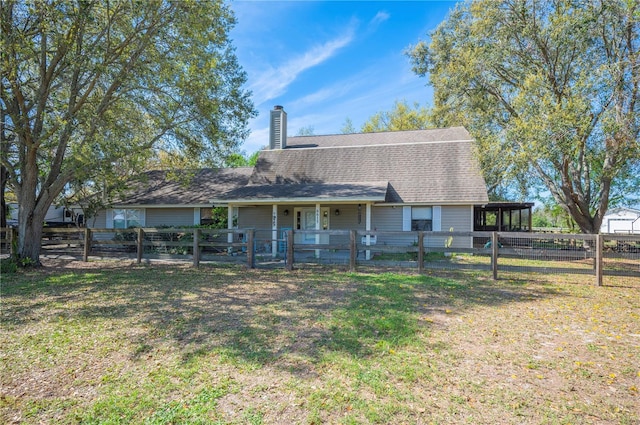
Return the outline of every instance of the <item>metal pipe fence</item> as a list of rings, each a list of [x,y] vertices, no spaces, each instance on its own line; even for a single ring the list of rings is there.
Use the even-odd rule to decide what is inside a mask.
[[[158,259],[180,259],[193,262],[196,267],[202,262],[240,263],[250,267],[280,267],[288,269],[318,264],[342,266],[352,271],[375,267],[413,268],[420,272],[427,270],[471,270],[491,272],[496,280],[502,272],[591,275],[595,284],[602,285],[604,276],[619,276],[640,277],[640,235],[618,234],[589,235],[584,234],[499,232],[422,232],[334,230],[250,229],[214,229],[193,227],[189,228],[73,229],[45,229],[42,240],[42,255],[72,256],[88,261],[90,257],[134,258],[138,261]],[[5,255],[15,248],[17,237],[16,229],[0,229],[2,251]]]

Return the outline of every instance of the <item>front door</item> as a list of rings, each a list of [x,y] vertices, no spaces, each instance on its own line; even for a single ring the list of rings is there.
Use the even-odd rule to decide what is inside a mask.
[[[325,230],[329,229],[329,207],[324,207],[320,209],[320,217],[316,217],[316,211],[315,207],[306,207],[304,208],[295,208],[295,228],[298,230],[307,230],[311,231],[316,230],[316,223],[319,218],[321,224],[320,229]],[[319,243],[324,244],[328,244],[329,240],[328,235],[320,235],[319,240],[316,239],[316,233],[307,233],[303,234],[296,234],[295,243],[306,244],[314,244]]]

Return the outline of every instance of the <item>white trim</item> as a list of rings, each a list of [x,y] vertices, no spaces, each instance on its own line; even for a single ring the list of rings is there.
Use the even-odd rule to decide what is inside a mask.
[[[305,204],[314,205],[317,203],[335,203],[346,204],[370,202],[383,202],[385,198],[385,194],[381,196],[371,197],[356,197],[350,198],[342,197],[338,198],[320,197],[281,198],[253,198],[232,200],[235,205],[245,205],[266,204],[270,205],[275,203],[280,204]],[[222,204],[223,201],[214,199],[212,204]],[[226,203],[230,201],[226,200],[223,202]]]
[[[113,209],[107,209],[106,212],[106,220],[105,227],[109,229],[114,228],[113,219]]]
[[[371,231],[371,223],[372,219],[371,208],[371,203],[367,203],[366,206],[365,222],[365,227],[366,231]],[[371,258],[371,252],[370,250],[366,250],[365,256],[366,260],[370,260]],[[366,239],[366,245],[369,246],[371,245],[371,236],[367,234]]]
[[[193,211],[194,211],[193,225],[200,225],[201,219],[201,212],[199,207],[194,207]]]
[[[402,230],[405,231],[411,231],[411,223],[412,217],[411,213],[412,207],[410,206],[403,206],[403,211]]]
[[[234,205],[246,206],[271,204],[276,203],[280,205],[304,205],[308,204],[311,206],[318,202],[325,204],[332,203],[330,204],[350,205],[356,203],[362,203],[371,202],[373,207],[396,207],[419,206],[431,206],[435,205],[446,206],[472,206],[486,204],[485,200],[455,202],[439,200],[434,200],[398,203],[388,203],[384,202],[384,197],[378,197],[374,198],[289,198],[251,199],[233,200]],[[225,206],[228,201],[223,202],[214,202],[215,206]]]
[[[213,204],[209,203],[204,203],[200,204],[152,204],[154,205],[146,204],[115,204],[110,207],[113,209],[154,209],[181,208],[179,209],[188,208],[211,208]],[[218,206],[222,207],[226,206],[228,202],[223,203],[225,204],[220,203],[220,205],[215,205],[217,208]]]
[[[233,217],[234,207],[232,204],[228,204],[227,209],[228,207],[227,222],[227,229],[229,230],[233,229]],[[227,238],[227,242],[229,243],[233,243],[233,233],[229,231]]]
[[[437,205],[438,206],[432,206],[432,231],[441,231],[442,223],[442,217],[441,206]]]
[[[320,203],[316,203],[315,206],[315,230],[321,230],[321,217],[322,219],[321,208]],[[315,235],[315,244],[320,244],[320,234],[318,231]],[[320,257],[320,250],[315,250],[315,257],[318,258]]]
[[[278,243],[277,238],[278,240],[278,205],[273,203],[272,208],[272,249],[271,247],[272,253],[272,257],[275,258],[278,253]]]

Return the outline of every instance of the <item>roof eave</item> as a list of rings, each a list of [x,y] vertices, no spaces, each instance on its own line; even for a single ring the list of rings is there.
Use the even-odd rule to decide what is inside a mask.
[[[263,204],[261,205],[282,204],[317,203],[340,203],[344,204],[374,202],[384,202],[386,196],[382,195],[383,196],[367,197],[297,197],[275,198],[256,198],[234,199],[212,199],[212,203],[216,205],[225,204],[241,205],[245,204],[250,205]]]

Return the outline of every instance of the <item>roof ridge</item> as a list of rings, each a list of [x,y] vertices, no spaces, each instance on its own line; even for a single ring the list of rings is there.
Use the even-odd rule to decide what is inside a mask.
[[[300,135],[287,137],[287,140],[293,139],[316,138],[324,137],[343,136],[355,136],[371,134],[383,134],[419,132],[431,132],[448,130],[453,129],[463,129],[467,131],[464,126],[451,126],[447,127],[439,127],[423,129],[401,130],[374,131],[370,132],[342,133],[338,133],[315,135]]]
[[[460,143],[474,142],[474,139],[461,139],[459,140],[449,140],[427,141],[417,141],[394,143],[378,143],[372,144],[350,145],[319,146],[287,146],[287,148],[280,150],[272,150],[268,149],[262,151],[264,152],[273,151],[296,151],[300,150],[323,149],[356,148],[381,147],[398,146],[404,146],[428,144]]]

